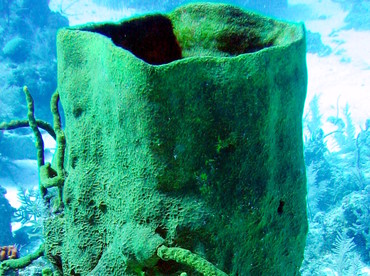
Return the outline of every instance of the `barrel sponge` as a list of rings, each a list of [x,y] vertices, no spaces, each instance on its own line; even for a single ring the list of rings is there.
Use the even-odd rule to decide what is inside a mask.
[[[279,21],[223,4],[193,4],[179,8],[168,14],[132,18],[114,23],[109,22],[64,28],[58,32],[58,90],[65,115],[65,135],[67,143],[64,161],[66,176],[63,188],[63,215],[54,223],[48,221],[45,226],[47,255],[63,274],[132,275],[143,272],[153,275],[166,275],[195,272],[183,258],[171,258],[179,251],[183,255],[232,275],[298,275],[303,256],[307,229],[305,172],[301,123],[307,84],[304,29],[302,25]],[[139,42],[130,37],[138,31]]]

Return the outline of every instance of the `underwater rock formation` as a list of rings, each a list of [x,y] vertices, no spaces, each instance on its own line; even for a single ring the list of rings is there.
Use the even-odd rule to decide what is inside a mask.
[[[5,246],[14,242],[13,235],[12,237],[11,220],[12,216],[15,210],[10,204],[8,200],[6,199],[5,195],[7,192],[5,188],[0,185],[0,218],[1,216],[0,225],[1,229],[0,234],[0,247]]]
[[[58,90],[65,113],[66,148],[64,162],[66,177],[62,190],[62,203],[54,214],[45,220],[45,254],[62,275],[135,275],[141,272],[169,275],[180,272],[194,273],[195,263],[190,258],[218,268],[208,275],[287,275],[297,275],[302,261],[307,229],[305,172],[302,139],[302,115],[306,91],[305,35],[303,25],[277,21],[227,5],[195,4],[179,8],[167,15],[151,15],[122,22],[80,26],[61,30],[58,35]],[[44,194],[51,206],[56,203],[54,188],[45,187]],[[177,249],[182,257],[170,258]]]

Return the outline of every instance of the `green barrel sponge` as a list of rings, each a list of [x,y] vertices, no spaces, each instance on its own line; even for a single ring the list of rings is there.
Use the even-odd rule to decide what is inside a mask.
[[[65,181],[62,190],[63,209],[45,221],[45,253],[61,274],[68,275],[134,275],[141,273],[152,275],[196,275],[198,261],[206,263],[221,274],[240,275],[297,275],[302,261],[307,229],[306,206],[306,190],[301,123],[307,83],[305,52],[305,33],[303,25],[278,21],[228,5],[214,4],[194,4],[181,7],[166,15],[156,14],[110,23],[89,24],[60,30],[57,37],[58,61],[58,90],[65,115],[65,134],[66,146],[64,158]],[[187,258],[169,258],[177,252]]]

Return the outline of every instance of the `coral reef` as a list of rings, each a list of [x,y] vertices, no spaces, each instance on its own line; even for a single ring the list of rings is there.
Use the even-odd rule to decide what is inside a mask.
[[[15,37],[6,43],[2,50],[4,56],[10,58],[12,61],[17,62],[22,62],[26,61],[29,57],[30,53],[29,43],[24,39],[19,37]]]
[[[21,205],[14,213],[14,221],[21,223],[22,228],[18,230],[15,234],[20,234],[21,230],[26,232],[28,240],[33,239],[42,239],[42,221],[45,211],[45,207],[40,194],[38,190],[27,189],[20,187],[18,190],[18,199]]]
[[[16,259],[11,259],[4,261],[0,263],[0,276],[5,275],[6,271],[22,268],[23,268],[29,265],[35,260],[44,255],[44,248],[42,244],[35,252],[28,255],[27,256]]]
[[[0,233],[0,246],[13,243],[14,242],[11,229],[11,220],[13,213],[15,210],[9,203],[7,199],[5,198],[6,190],[7,189],[3,188],[0,184],[0,218],[1,216],[0,225],[1,230]]]
[[[0,247],[0,261],[3,261],[9,259],[17,259],[19,255],[18,250],[18,248],[14,245],[10,245],[8,246],[4,246]]]
[[[326,134],[322,129],[322,116],[319,109],[319,96],[315,95],[310,103],[307,117],[304,120],[306,132],[305,147],[305,157],[307,166],[308,206],[310,229],[307,238],[307,245],[305,251],[305,259],[301,268],[302,275],[309,275],[327,273],[327,275],[335,273],[339,275],[361,275],[361,268],[370,261],[369,251],[370,247],[370,231],[369,227],[370,211],[369,207],[370,201],[370,161],[368,157],[370,152],[369,141],[370,133],[369,128],[370,124],[368,119],[364,128],[357,134],[351,118],[350,108],[347,103],[342,110],[337,103],[337,116],[328,117],[328,122],[333,125],[332,131]],[[327,144],[330,138],[331,143],[336,146],[334,150],[329,150]]]

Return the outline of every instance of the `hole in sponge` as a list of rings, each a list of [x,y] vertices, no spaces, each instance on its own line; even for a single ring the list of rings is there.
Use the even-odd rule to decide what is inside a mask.
[[[155,233],[156,233],[161,237],[164,239],[166,239],[167,234],[168,230],[165,228],[161,226],[159,226],[155,229]]]
[[[284,208],[285,202],[281,200],[280,201],[279,206],[277,210],[277,211],[279,215],[282,215],[283,211],[283,206]]]
[[[165,64],[182,58],[181,49],[175,35],[174,35],[172,23],[168,18],[162,15],[149,15],[144,17],[130,20],[117,24],[108,24],[110,23],[85,27],[82,30],[94,32],[104,35],[110,38],[116,45],[128,50],[136,56],[148,63],[155,65]]]

